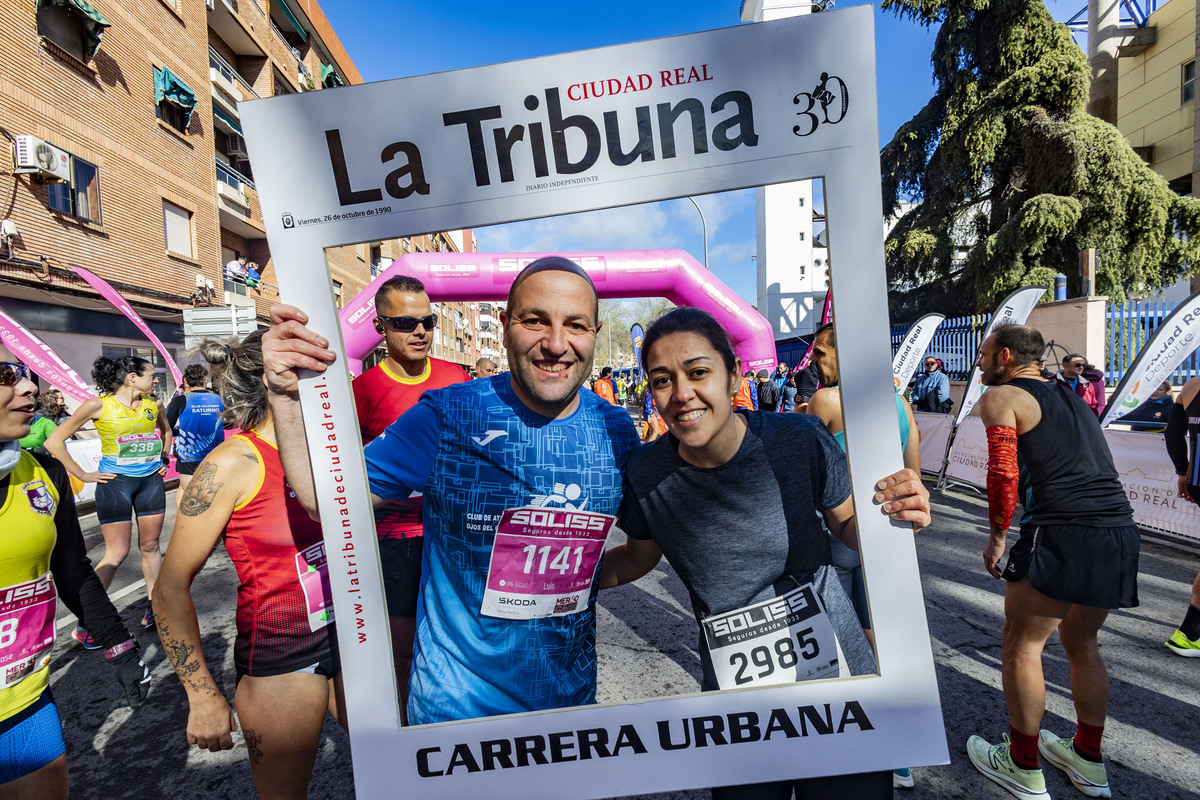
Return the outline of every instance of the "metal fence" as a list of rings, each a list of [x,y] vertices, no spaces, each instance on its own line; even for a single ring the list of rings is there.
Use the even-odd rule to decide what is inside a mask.
[[[991,318],[992,314],[979,314],[946,319],[940,325],[923,357],[931,356],[942,360],[948,377],[952,380],[967,380],[976,359],[983,333]],[[891,325],[891,340],[893,357],[901,346],[912,324]]]
[[[1110,386],[1115,386],[1125,374],[1147,340],[1176,306],[1176,302],[1152,302],[1132,301],[1119,306],[1109,305],[1106,314],[1106,358],[1105,367],[1106,383]],[[1193,352],[1170,377],[1171,383],[1177,388],[1189,379],[1200,374],[1200,353]]]
[[[1108,305],[1106,312],[1106,349],[1104,367],[1107,385],[1113,387],[1120,381],[1148,339],[1162,322],[1175,308],[1178,303],[1133,301],[1120,305]],[[966,380],[974,363],[983,332],[991,318],[990,313],[946,319],[938,329],[925,355],[943,359],[950,380]],[[1200,374],[1200,349],[1190,355],[1170,377],[1171,383],[1177,388],[1189,379]],[[911,324],[891,325],[891,341],[893,356],[903,343]],[[1047,355],[1048,369],[1055,370],[1068,353],[1060,346],[1051,343]]]

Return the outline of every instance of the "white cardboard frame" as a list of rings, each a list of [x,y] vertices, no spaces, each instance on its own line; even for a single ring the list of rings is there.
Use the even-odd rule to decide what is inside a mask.
[[[342,347],[323,250],[327,247],[436,230],[451,230],[823,176],[830,243],[837,251],[832,293],[839,313],[841,366],[849,458],[879,659],[879,675],[492,718],[399,729],[386,616],[368,492],[348,372],[337,370],[302,380],[301,398],[320,499],[338,627],[358,797],[590,798],[949,763],[912,535],[874,511],[873,483],[902,466],[895,415],[883,260],[872,8],[863,7],[512,63],[241,103],[241,116],[255,164],[259,195],[283,300],[306,309],[312,327]],[[563,118],[586,116],[599,131],[600,147],[594,164],[558,175],[548,108],[557,89]],[[655,159],[616,166],[604,146],[603,111],[616,112],[628,151],[641,105],[653,121]],[[685,97],[699,100],[705,119],[705,152],[696,152],[685,114],[676,126],[676,156],[664,158],[658,104],[678,105]],[[538,737],[558,759],[483,770],[480,742],[513,742],[514,737]],[[519,125],[525,137],[513,150],[512,181],[502,179],[491,129]],[[678,749],[664,747],[660,728],[679,741],[686,725],[726,728],[723,745],[708,737]],[[579,100],[581,83],[611,78],[636,91]],[[568,162],[584,160],[586,133],[567,127],[561,141]],[[468,124],[448,124],[443,114],[485,109],[473,151]],[[549,176],[537,177],[529,143],[540,122]],[[608,757],[582,747],[578,732],[601,729],[608,738]],[[769,740],[728,733],[756,718],[760,735],[776,720]],[[339,196],[334,149],[327,131],[337,131],[344,160]],[[460,764],[446,774],[457,749],[480,761],[478,772]],[[741,113],[743,124],[726,126],[727,150],[717,146],[716,126]],[[413,166],[418,163],[427,188],[416,192]],[[798,735],[790,739],[780,715],[788,717]],[[713,109],[719,95],[737,101]]]

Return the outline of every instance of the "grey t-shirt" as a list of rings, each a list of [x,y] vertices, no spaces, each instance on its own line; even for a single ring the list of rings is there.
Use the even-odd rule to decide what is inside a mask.
[[[627,465],[619,524],[631,538],[654,539],[689,591],[697,620],[765,600],[811,580],[815,582],[853,674],[875,671],[874,659],[852,608],[837,580],[827,580],[823,569],[831,563],[829,540],[820,512],[836,507],[851,496],[845,456],[824,424],[816,417],[796,414],[782,415],[741,412],[748,428],[739,450],[727,464],[706,470],[688,464],[676,453],[677,440],[668,435],[634,452]]]

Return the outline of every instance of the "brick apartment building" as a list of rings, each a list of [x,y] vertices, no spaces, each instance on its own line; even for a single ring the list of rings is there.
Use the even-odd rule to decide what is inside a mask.
[[[6,32],[0,43],[0,133],[13,151],[13,171],[0,166],[0,306],[47,342],[86,379],[95,356],[134,353],[155,359],[165,395],[174,389],[164,364],[138,330],[65,266],[77,263],[109,281],[139,312],[179,362],[183,355],[183,309],[196,305],[253,305],[260,323],[277,297],[276,266],[271,259],[237,110],[239,100],[362,83],[360,75],[316,2],[295,0],[0,0]],[[454,231],[338,248],[328,253],[332,292],[349,300],[362,290],[382,267],[405,252],[475,250],[471,231]],[[434,355],[466,365],[479,357],[477,304],[444,304],[438,312],[458,323],[439,332]],[[259,291],[223,280],[223,265],[240,256],[258,264],[264,284]]]

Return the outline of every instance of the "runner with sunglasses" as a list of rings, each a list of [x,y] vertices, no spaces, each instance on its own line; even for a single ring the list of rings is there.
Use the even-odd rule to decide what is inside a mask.
[[[152,363],[145,359],[129,355],[115,360],[101,356],[94,361],[92,374],[99,396],[86,401],[46,439],[45,446],[77,480],[96,484],[96,511],[105,543],[105,553],[95,570],[106,591],[111,584],[119,566],[129,554],[133,515],[137,516],[138,542],[148,603],[140,624],[147,629],[154,628],[154,615],[149,603],[162,561],[159,542],[165,515],[165,492],[163,478],[173,436],[162,405],[152,393],[157,381]],[[69,456],[65,442],[88,422],[94,422],[102,443],[98,471],[86,471]],[[99,647],[82,625],[71,636],[88,649]]]
[[[376,292],[374,329],[383,335],[388,354],[383,361],[354,380],[353,391],[364,445],[373,440],[417,402],[425,391],[470,380],[462,367],[428,356],[437,322],[423,284],[416,278],[400,275],[386,281]],[[416,625],[416,607],[421,575],[423,537],[422,522],[422,502],[419,495],[378,509],[376,523],[390,625],[393,654],[402,711],[405,707]]]
[[[0,518],[6,534],[0,541],[0,598],[23,598],[0,602],[0,662],[6,667],[0,678],[0,797],[64,800],[68,794],[68,774],[62,726],[49,685],[49,662],[55,635],[56,597],[90,628],[121,683],[126,702],[136,709],[146,697],[151,678],[138,655],[139,645],[125,627],[90,565],[67,476],[61,464],[49,456],[22,451],[17,441],[28,433],[34,409],[33,394],[37,390],[26,367],[16,362],[9,350],[0,348]]]

